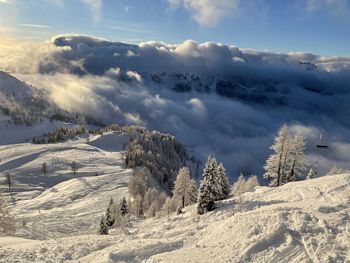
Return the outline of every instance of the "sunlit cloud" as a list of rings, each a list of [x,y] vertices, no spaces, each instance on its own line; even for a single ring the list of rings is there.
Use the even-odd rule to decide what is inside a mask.
[[[182,7],[191,12],[193,18],[196,22],[202,26],[209,26],[209,27],[217,25],[222,19],[234,13],[234,12],[238,7],[240,0],[168,0],[170,7],[175,10]]]
[[[89,10],[92,16],[93,21],[96,23],[100,20],[101,16],[102,8],[102,0],[81,0],[86,6]]]
[[[48,29],[51,28],[50,26],[38,24],[20,24],[20,26],[34,28]]]
[[[327,136],[332,144],[347,145],[349,129],[348,114],[350,110],[349,74],[350,66],[350,58],[336,57],[327,57],[306,53],[297,53],[281,54],[241,49],[237,47],[213,43],[198,43],[194,41],[186,41],[177,45],[151,41],[136,45],[109,41],[104,39],[80,35],[60,35],[43,44],[18,44],[12,50],[0,48],[0,66],[20,78],[38,87],[49,91],[52,101],[65,110],[87,114],[106,122],[132,123],[145,125],[149,128],[168,132],[177,136],[180,141],[193,148],[196,155],[203,159],[210,153],[215,154],[232,173],[236,174],[240,171],[260,173],[275,133],[279,126],[286,121],[291,124],[291,131],[301,130],[308,139],[308,155],[315,156],[313,143],[317,140],[319,130],[327,126]],[[229,98],[217,94],[215,81],[217,77],[238,82],[235,90],[250,91],[253,97],[268,94],[268,98],[284,99],[283,105],[273,105],[269,102],[257,103],[249,101],[249,95],[245,99]],[[345,161],[337,157],[340,153],[332,156],[326,156],[323,171],[329,169],[331,164],[345,165],[350,162],[350,157]],[[191,92],[176,92],[172,90],[176,83],[185,84],[190,79],[194,79],[189,84]],[[208,84],[208,91],[202,90],[196,91],[196,83],[202,83],[202,89]],[[338,147],[336,151],[346,151],[346,147]],[[154,72],[156,81],[151,81]],[[314,69],[309,70],[312,64]]]

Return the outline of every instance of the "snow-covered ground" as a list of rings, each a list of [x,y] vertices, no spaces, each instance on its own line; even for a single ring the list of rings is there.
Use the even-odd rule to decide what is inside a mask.
[[[111,133],[107,133],[102,136],[91,136],[89,141],[85,138],[79,138],[63,143],[48,145],[34,145],[26,143],[0,147],[0,172],[10,170],[15,181],[14,192],[14,213],[18,220],[26,219],[26,226],[18,226],[16,237],[0,237],[0,262],[350,262],[350,174],[333,175],[300,182],[290,183],[278,188],[258,187],[252,192],[242,195],[243,205],[241,209],[236,197],[219,203],[216,210],[200,217],[196,215],[194,206],[187,207],[181,215],[174,214],[161,218],[131,221],[127,228],[111,230],[109,236],[101,236],[96,234],[100,217],[105,210],[110,197],[117,199],[127,195],[126,184],[132,171],[124,168],[122,158],[122,146],[127,138]],[[74,160],[82,165],[74,178],[69,165]],[[42,162],[47,162],[49,168],[46,176],[40,172]]]

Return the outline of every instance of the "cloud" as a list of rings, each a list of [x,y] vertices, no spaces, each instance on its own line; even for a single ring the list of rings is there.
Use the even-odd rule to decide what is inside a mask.
[[[350,8],[348,0],[303,0],[303,3],[306,11],[311,12],[323,11],[330,12],[335,15],[340,15],[349,14],[349,8]]]
[[[11,0],[0,0],[0,4],[8,4],[12,2]]]
[[[64,7],[64,0],[43,0],[45,1],[50,4],[51,4],[62,7],[63,5]]]
[[[182,7],[192,13],[192,16],[195,21],[202,26],[207,26],[211,27],[216,25],[224,18],[229,15],[234,13],[234,12],[238,7],[240,0],[168,0],[168,4],[172,9],[176,9]]]
[[[214,43],[197,43],[191,40],[175,45],[158,42],[145,42],[138,45],[110,41],[103,39],[80,35],[60,35],[43,44],[20,44],[12,49],[0,49],[0,65],[20,78],[50,92],[52,100],[63,109],[93,116],[104,122],[132,123],[145,125],[149,128],[171,133],[188,146],[190,150],[203,160],[211,153],[224,163],[232,177],[238,175],[240,171],[261,174],[263,165],[277,129],[285,122],[289,123],[293,133],[299,130],[307,137],[307,155],[311,163],[322,157],[319,167],[324,172],[334,164],[349,168],[350,158],[345,154],[350,144],[348,137],[350,126],[348,118],[350,111],[350,59],[341,57],[327,57],[306,53],[279,54],[243,49],[233,46]],[[320,152],[315,148],[321,130],[326,130],[331,150],[327,152]]]
[[[26,27],[37,28],[42,29],[46,29],[51,28],[50,26],[38,24],[20,24],[20,26]]]
[[[95,23],[99,22],[100,18],[101,18],[102,6],[102,0],[81,0],[86,6],[89,9],[92,16],[93,20]]]

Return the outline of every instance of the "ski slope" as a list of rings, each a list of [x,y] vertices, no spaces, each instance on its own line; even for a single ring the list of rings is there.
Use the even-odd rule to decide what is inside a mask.
[[[110,133],[102,136],[98,135],[94,136],[90,135],[88,140],[86,135],[67,142],[54,144],[37,144],[23,143],[0,146],[0,173],[10,172],[13,181],[12,194],[12,200],[8,191],[5,192],[11,201],[16,219],[25,226],[17,229],[16,236],[37,239],[43,239],[96,232],[99,220],[110,198],[118,199],[127,196],[127,181],[133,170],[125,169],[122,157],[122,147],[128,140],[127,136]],[[71,164],[75,160],[79,168],[75,176],[72,171]],[[0,183],[2,188],[6,187],[4,175],[0,177]],[[47,174],[43,174],[42,167],[43,162],[47,164]]]
[[[18,229],[16,233],[17,237],[0,237],[0,262],[34,262],[350,262],[350,174],[334,175],[288,184],[278,188],[258,187],[254,191],[242,194],[243,208],[239,204],[237,198],[222,201],[216,210],[200,217],[196,215],[194,206],[187,207],[181,215],[172,214],[168,217],[132,221],[122,229],[118,228],[110,231],[110,236],[101,236],[96,234],[99,218],[105,209],[110,196],[117,198],[127,194],[125,185],[132,172],[123,168],[121,157],[122,143],[125,138],[111,133],[90,138],[90,143],[83,138],[56,145],[36,145],[22,144],[13,146],[18,149],[2,147],[1,156],[5,161],[3,165],[16,159],[21,165],[14,170],[19,182],[29,174],[25,170],[38,169],[39,163],[50,160],[53,152],[57,161],[50,176],[58,180],[48,180],[45,191],[34,190],[27,183],[28,190],[16,194],[15,214],[18,218],[26,217],[27,225]],[[83,164],[77,178],[72,178],[70,169],[65,165],[73,158]],[[93,175],[97,170],[101,173],[97,176]],[[40,187],[40,179],[36,185]]]

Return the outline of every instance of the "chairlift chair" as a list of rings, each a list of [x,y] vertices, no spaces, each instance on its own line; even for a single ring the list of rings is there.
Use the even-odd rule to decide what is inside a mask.
[[[318,143],[316,145],[317,148],[322,149],[328,149],[329,147],[326,142],[325,138],[325,134],[326,133],[322,132],[321,131]]]

